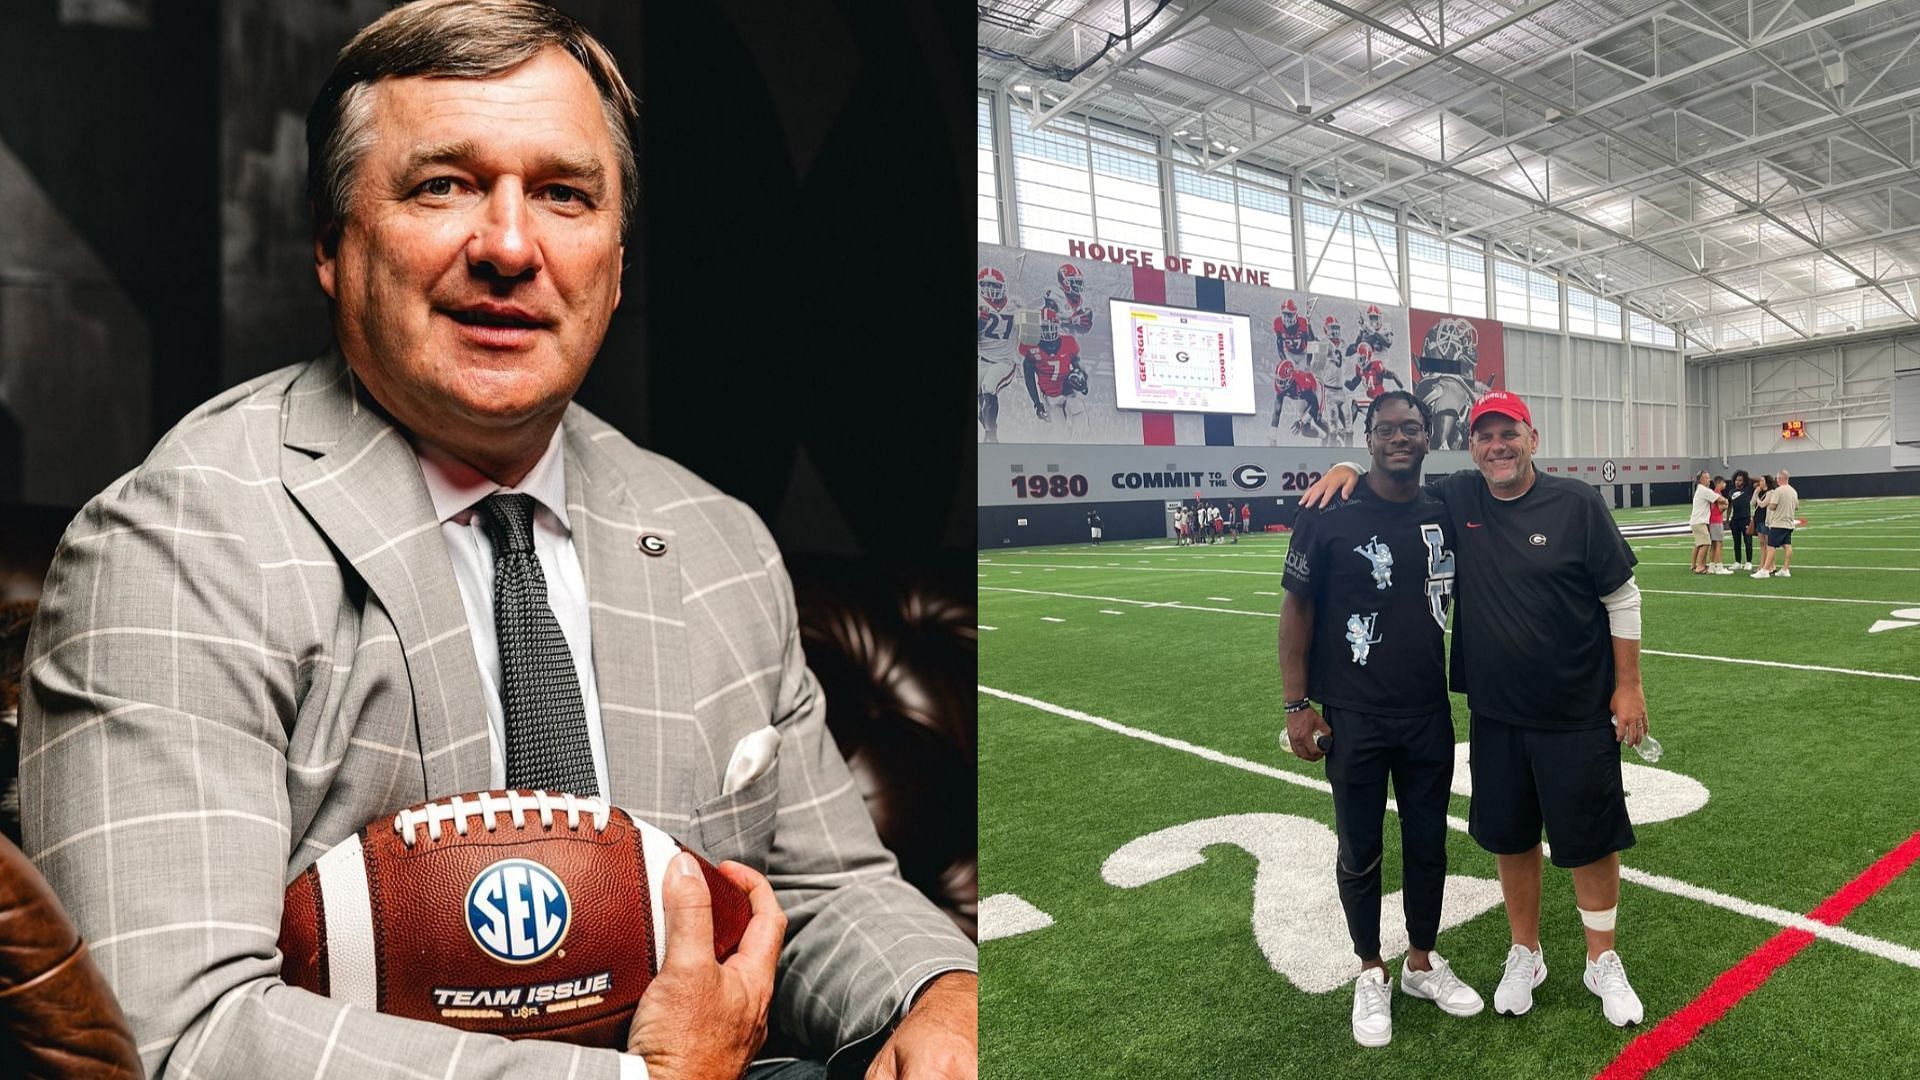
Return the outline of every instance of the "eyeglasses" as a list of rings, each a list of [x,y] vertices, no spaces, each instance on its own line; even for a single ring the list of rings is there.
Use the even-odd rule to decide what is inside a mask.
[[[1371,430],[1371,434],[1374,438],[1384,440],[1392,438],[1397,431],[1410,439],[1416,439],[1426,434],[1426,428],[1423,423],[1415,421],[1408,421],[1398,425],[1382,424],[1374,426]]]

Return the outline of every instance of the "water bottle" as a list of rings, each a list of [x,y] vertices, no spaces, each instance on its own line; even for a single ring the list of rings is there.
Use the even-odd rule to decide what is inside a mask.
[[[1644,761],[1651,764],[1657,762],[1663,754],[1663,749],[1660,743],[1649,733],[1644,733],[1637,744],[1633,744],[1632,748],[1639,756]]]

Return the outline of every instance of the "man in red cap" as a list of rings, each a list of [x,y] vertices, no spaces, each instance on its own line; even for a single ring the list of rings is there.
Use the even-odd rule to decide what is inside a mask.
[[[1513,942],[1494,999],[1495,1013],[1522,1015],[1532,1007],[1532,992],[1547,975],[1539,941],[1543,825],[1555,865],[1570,868],[1587,944],[1584,984],[1601,999],[1607,1020],[1620,1027],[1643,1020],[1643,1007],[1614,948],[1620,852],[1635,842],[1624,799],[1618,742],[1638,743],[1648,723],[1639,670],[1639,594],[1631,570],[1636,560],[1595,488],[1574,478],[1540,474],[1531,461],[1540,441],[1524,400],[1508,392],[1482,396],[1470,413],[1470,452],[1476,466],[1429,483],[1425,489],[1445,503],[1456,548],[1456,592],[1450,689],[1467,694],[1471,718],[1471,836],[1496,857]],[[1342,463],[1303,496],[1303,508],[1352,493],[1359,467]]]

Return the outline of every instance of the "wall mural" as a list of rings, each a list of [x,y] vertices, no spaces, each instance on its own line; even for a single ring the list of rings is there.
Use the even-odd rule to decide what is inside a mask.
[[[1472,403],[1489,390],[1505,388],[1503,324],[1495,320],[1471,318],[1417,309],[1410,311],[1410,325],[1414,344],[1414,391],[1429,407],[1435,419],[1431,449],[1465,450],[1467,446],[1465,422]]]
[[[1391,389],[1412,389],[1456,412],[1502,370],[1499,323],[1423,313],[1425,322],[1411,324],[1409,309],[1162,270],[981,244],[976,272],[977,334],[976,433],[980,442],[1354,447],[1365,445],[1360,418],[1372,397]],[[1145,412],[1117,408],[1108,305],[1113,298],[1248,315],[1252,321],[1256,411],[1251,416]],[[1413,355],[1430,350],[1434,358],[1415,366]]]

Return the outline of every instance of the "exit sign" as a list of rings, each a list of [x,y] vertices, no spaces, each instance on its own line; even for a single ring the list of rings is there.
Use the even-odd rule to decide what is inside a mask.
[[[1782,437],[1788,439],[1803,438],[1805,434],[1803,421],[1795,419],[1782,422]]]

